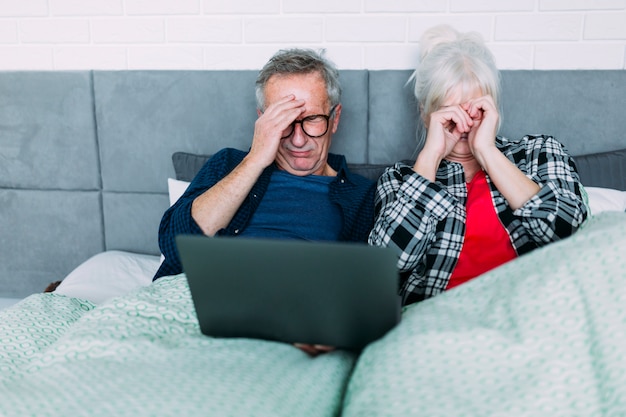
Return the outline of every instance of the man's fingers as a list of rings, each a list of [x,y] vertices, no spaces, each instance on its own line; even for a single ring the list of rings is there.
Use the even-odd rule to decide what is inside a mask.
[[[334,348],[336,347],[324,345],[314,345],[314,347],[317,351],[327,353],[325,352],[330,352],[336,349]]]
[[[294,343],[294,346],[298,348],[313,357],[318,355],[318,354],[330,352],[336,349],[332,346],[320,345],[315,345],[299,343]]]
[[[295,120],[305,111],[305,100],[298,100],[292,95],[290,95],[268,106],[264,112],[262,113],[257,121],[261,130],[265,134],[271,135],[272,133],[277,134],[281,133]]]
[[[275,117],[287,111],[293,110],[301,112],[304,111],[304,107],[305,101],[300,99],[296,99],[294,95],[289,95],[273,103],[265,109],[264,114],[266,114],[270,117]]]

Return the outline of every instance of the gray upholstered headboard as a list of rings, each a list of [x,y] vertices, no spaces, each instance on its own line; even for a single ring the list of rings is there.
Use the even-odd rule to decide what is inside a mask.
[[[60,279],[89,257],[101,251],[116,249],[157,255],[157,230],[161,215],[168,206],[167,178],[175,176],[170,156],[177,151],[210,154],[225,146],[248,148],[256,114],[253,89],[256,71],[74,71],[70,72],[1,72],[0,82],[0,297],[20,297],[43,290],[48,283]],[[573,155],[600,154],[578,159],[584,184],[626,189],[626,152],[624,106],[626,91],[626,71],[503,71],[503,135],[514,139],[528,133],[547,133],[559,138]],[[381,71],[351,70],[340,72],[344,87],[342,120],[331,151],[345,154],[351,163],[386,164],[413,157],[416,111],[410,89],[404,85],[411,71]]]

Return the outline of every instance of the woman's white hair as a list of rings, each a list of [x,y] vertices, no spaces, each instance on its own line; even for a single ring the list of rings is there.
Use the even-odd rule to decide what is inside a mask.
[[[493,56],[480,35],[475,32],[460,33],[448,25],[438,25],[425,31],[419,41],[420,51],[420,62],[408,82],[414,82],[414,94],[417,99],[421,116],[418,121],[417,145],[417,153],[423,148],[426,137],[426,129],[425,122],[432,112],[436,111],[442,104],[449,92],[460,85],[468,91],[478,86],[483,94],[492,96],[496,106],[500,108],[500,76]]]

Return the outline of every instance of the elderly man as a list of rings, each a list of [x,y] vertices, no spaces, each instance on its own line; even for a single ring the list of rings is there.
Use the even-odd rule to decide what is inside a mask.
[[[182,268],[175,246],[175,236],[179,234],[204,234],[210,236],[238,236],[295,239],[365,242],[373,225],[374,211],[373,197],[375,184],[370,180],[349,172],[344,156],[329,154],[332,137],[338,126],[342,109],[340,101],[341,93],[337,68],[320,54],[310,50],[290,49],[275,54],[259,73],[256,83],[258,115],[249,152],[228,148],[215,154],[202,168],[178,202],[164,213],[159,230],[159,244],[165,259],[154,278],[181,273]]]
[[[251,146],[248,152],[227,148],[215,154],[202,168],[178,202],[164,213],[159,230],[159,244],[165,259],[154,278],[183,272],[173,240],[177,234],[204,234],[210,236],[246,236],[317,240],[329,240],[365,242],[373,224],[374,182],[348,171],[345,157],[328,152],[341,115],[341,89],[336,68],[320,54],[310,50],[292,49],[277,52],[260,72],[256,82],[258,114]]]

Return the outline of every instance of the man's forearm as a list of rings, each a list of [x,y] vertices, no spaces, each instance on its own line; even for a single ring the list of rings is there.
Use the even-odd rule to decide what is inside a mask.
[[[258,164],[246,157],[233,171],[202,194],[197,197],[193,202],[191,210],[191,214],[194,220],[202,230],[205,235],[212,236],[220,230],[228,225],[256,182],[263,171],[264,167]]]

